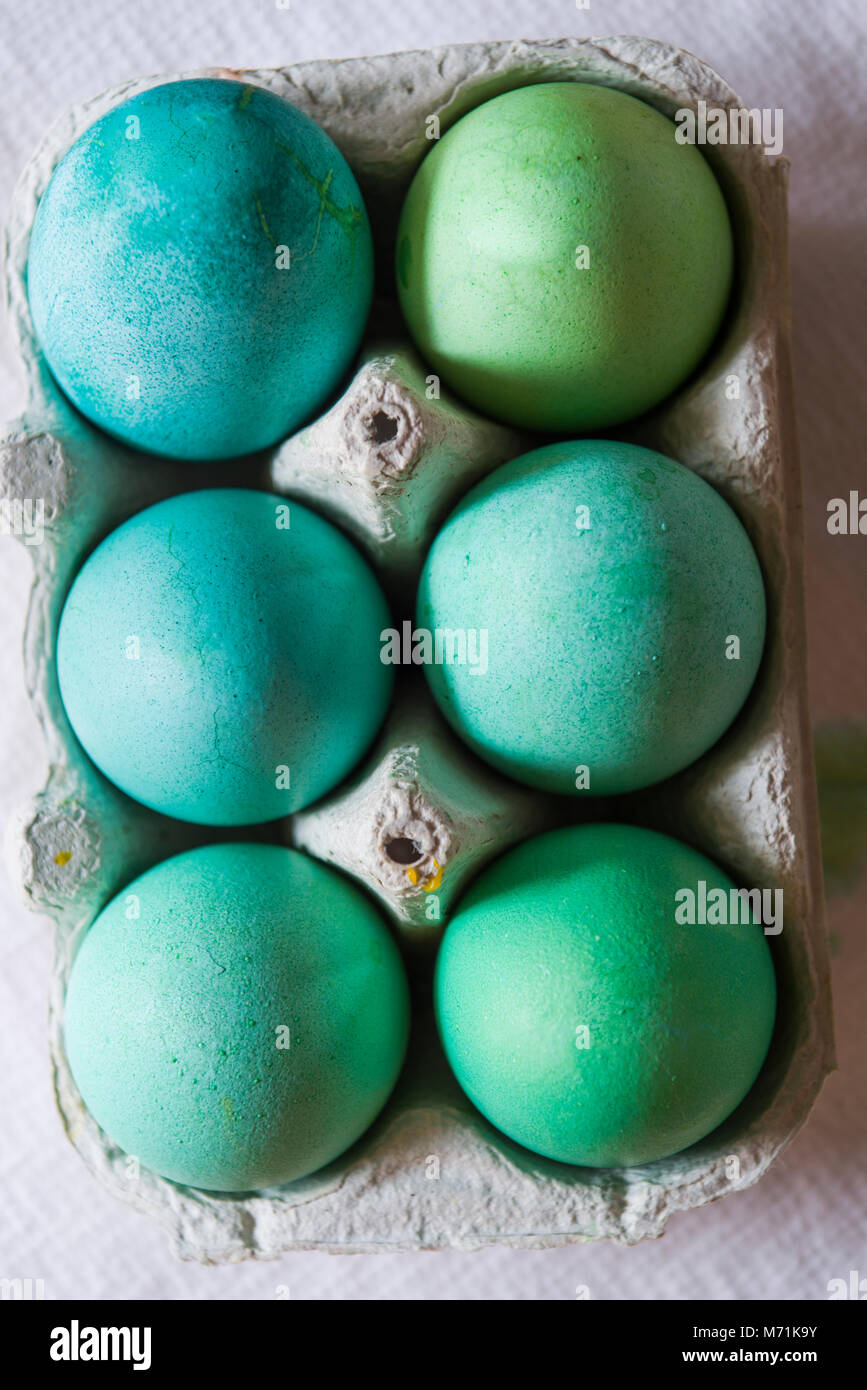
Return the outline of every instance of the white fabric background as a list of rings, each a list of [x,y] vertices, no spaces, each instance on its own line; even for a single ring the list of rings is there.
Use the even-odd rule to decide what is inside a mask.
[[[288,11],[269,0],[0,0],[0,210],[4,215],[17,174],[46,126],[68,104],[129,76],[214,64],[263,66],[479,39],[625,33],[652,35],[690,49],[717,69],[749,105],[785,109],[785,152],[792,161],[792,233],[795,360],[806,493],[811,690],[816,720],[867,715],[867,570],[864,539],[827,537],[825,501],[867,484],[863,457],[867,304],[865,294],[865,159],[867,30],[863,0],[712,0],[593,0],[585,11],[568,0],[292,0]],[[276,1263],[207,1269],[175,1262],[160,1231],[95,1186],[65,1140],[53,1106],[44,1033],[49,926],[18,907],[5,880],[0,882],[0,1277],[44,1278],[48,1298],[268,1299],[286,1283],[300,1299],[571,1299],[580,1284],[602,1299],[824,1299],[828,1281],[856,1269],[867,1278],[867,1186],[863,1009],[867,972],[864,934],[866,894],[831,903],[841,1072],[831,1078],[807,1127],[765,1179],[749,1192],[674,1219],[664,1240],[629,1249],[599,1245],[544,1252],[505,1251],[344,1257],[302,1253]],[[19,638],[29,582],[29,558],[8,539],[0,549],[0,815],[2,819],[43,780],[40,737],[23,692]],[[7,342],[0,343],[0,419],[21,409],[19,374]]]

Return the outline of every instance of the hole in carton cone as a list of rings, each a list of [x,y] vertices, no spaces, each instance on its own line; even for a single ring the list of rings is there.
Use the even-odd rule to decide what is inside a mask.
[[[386,842],[385,849],[386,853],[393,862],[403,865],[408,865],[418,862],[423,856],[423,852],[414,840],[406,838],[396,838]]]
[[[371,439],[378,444],[383,444],[394,439],[398,431],[398,420],[380,409],[372,417],[370,427]]]

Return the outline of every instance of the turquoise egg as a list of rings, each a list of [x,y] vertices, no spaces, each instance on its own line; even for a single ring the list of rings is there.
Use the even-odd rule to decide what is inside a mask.
[[[439,1030],[449,1062],[467,1095],[496,1128],[534,1152],[567,1163],[601,1168],[649,1163],[697,1143],[721,1124],[750,1092],[764,1061],[775,1024],[776,988],[771,954],[761,925],[744,912],[732,881],[710,860],[668,836],[626,825],[594,825],[561,829],[524,843],[483,873],[460,904],[447,929],[436,965],[435,1000]]]
[[[468,494],[440,531],[427,558],[418,592],[417,621],[436,656],[436,633],[442,633],[441,657],[424,666],[433,694],[452,727],[484,760],[523,783],[570,795],[623,793],[661,781],[704,754],[728,728],[750,691],[761,659],[765,632],[765,599],[760,567],[744,527],[722,497],[693,471],[658,453],[629,444],[590,440],[554,444],[521,456],[498,469]]]
[[[74,962],[66,997],[65,1046],[72,1073],[87,1109],[114,1143],[161,1176],[198,1188],[233,1191],[267,1188],[306,1176],[336,1158],[368,1128],[385,1102],[401,1069],[409,1028],[408,988],[400,955],[374,908],[360,892],[336,873],[294,851],[274,846],[231,844],[198,849],[166,861],[133,882],[105,908],[86,933]]]
[[[60,161],[39,203],[31,235],[27,279],[34,328],[49,366],[64,392],[85,416],[115,437],[142,450],[187,459],[226,458],[270,446],[302,424],[335,390],[358,349],[372,296],[372,243],[366,211],[353,174],[331,138],[295,106],[263,88],[227,80],[195,79],[154,86],[114,108],[82,133]]]
[[[387,605],[375,577],[357,550],[335,527],[305,507],[270,494],[244,489],[215,489],[172,497],[135,515],[100,544],[75,578],[62,612],[57,642],[57,669],[61,696],[72,727],[92,761],[125,793],[164,814],[203,824],[238,825],[274,819],[304,807],[337,784],[366,751],[388,708],[393,676],[380,659],[380,633],[389,621]]]

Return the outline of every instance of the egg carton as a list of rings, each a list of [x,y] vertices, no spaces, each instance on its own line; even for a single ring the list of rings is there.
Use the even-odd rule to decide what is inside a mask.
[[[787,163],[747,144],[706,149],[729,202],[739,262],[733,306],[712,355],[695,377],[651,416],[611,433],[673,455],[713,484],[741,516],[762,562],[770,607],[767,649],[752,696],[725,738],[700,761],[664,785],[617,800],[572,801],[528,791],[496,775],[459,744],[435,711],[421,678],[401,676],[393,712],[375,749],[353,779],[291,821],[231,832],[182,824],[137,805],[107,782],[84,756],[68,725],[58,693],[54,656],[58,619],[69,584],[89,551],[116,525],[161,497],[201,487],[243,484],[306,500],[339,523],[366,552],[391,597],[397,622],[412,618],[413,589],[425,548],[450,506],[478,477],[537,442],[480,418],[442,391],[413,352],[388,295],[375,303],[370,337],[352,380],[317,420],[267,453],[216,465],[142,459],[91,427],[57,391],[34,337],[24,289],[28,238],[37,203],[60,156],[81,131],[115,104],[159,82],[212,75],[263,86],[293,102],[327,130],[349,161],[366,198],[377,248],[379,286],[389,287],[398,210],[437,116],[443,130],[477,103],[529,82],[575,80],[609,85],[646,100],[669,116],[683,108],[739,106],[732,89],[694,56],[660,42],[622,37],[588,41],[502,42],[252,71],[214,69],[129,82],[71,109],[51,129],[21,177],[5,244],[5,289],[27,381],[27,410],[1,433],[0,474],[5,520],[30,548],[35,574],[24,642],[26,683],[46,739],[50,769],[46,787],[16,816],[7,836],[8,861],[28,903],[56,923],[50,1037],[57,1102],[66,1131],[90,1171],[117,1197],[160,1221],[181,1257],[219,1263],[307,1248],[349,1252],[483,1246],[548,1247],[605,1236],[626,1243],[661,1234],[670,1215],[754,1184],[802,1124],[833,1061],[828,968],[805,669],[800,487],[790,378],[786,230]],[[112,1144],[87,1114],[71,1078],[62,1043],[63,999],[75,944],[104,904],[145,868],[188,847],[231,837],[293,843],[357,879],[381,902],[404,946],[415,997],[413,1037],[402,1079],[376,1124],[347,1154],[309,1178],[269,1192],[223,1195],[192,1190],[143,1171]],[[784,889],[785,927],[772,942],[780,990],[778,1022],[769,1056],[754,1089],[724,1125],[685,1153],[641,1167],[612,1171],[570,1167],[532,1155],[492,1128],[461,1094],[437,1042],[430,1001],[431,960],[450,907],[479,866],[512,843],[564,820],[629,820],[670,832],[711,856],[741,884]]]

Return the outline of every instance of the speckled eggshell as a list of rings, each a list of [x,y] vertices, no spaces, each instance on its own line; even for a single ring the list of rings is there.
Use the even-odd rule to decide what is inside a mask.
[[[400,955],[375,910],[360,892],[331,870],[290,849],[236,843],[204,848],[167,860],[132,883],[102,911],[83,939],[72,969],[66,1000],[65,1045],[73,1076],[88,1109],[115,1144],[161,1176],[196,1187],[230,1191],[266,1188],[306,1176],[338,1156],[369,1127],[397,1080],[410,1028],[408,990]]]
[[[164,814],[211,825],[239,825],[278,818],[305,806],[334,786],[362,756],[387,712],[393,673],[380,660],[380,633],[389,621],[387,605],[374,575],[352,544],[331,524],[301,505],[264,492],[216,488],[172,497],[138,513],[102,542],[76,577],[62,612],[57,645],[57,668],[62,701],[74,731],[96,765],[124,792]]]
[[[677,890],[732,889],[731,881],[708,859],[667,836],[630,826],[596,825],[561,829],[525,843],[485,872],[469,892],[446,931],[437,962],[435,988],[438,1023],[446,1054],[461,1086],[486,1117],[512,1139],[539,1154],[571,1164],[604,1167],[649,1163],[694,1144],[720,1125],[745,1097],[762,1067],[773,1029],[777,993],[771,956],[761,925],[682,925],[675,920]]]
[[[60,162],[38,206],[29,249],[28,290],[34,326],[51,370],[68,397],[86,416],[115,437],[146,451],[188,459],[229,457],[267,447],[298,427],[334,391],[358,348],[372,296],[372,243],[364,204],[350,168],[328,135],[289,102],[263,89],[233,81],[198,79],[167,83],[142,92],[112,110],[81,134]]]
[[[649,105],[628,94],[591,84],[562,82],[527,86],[489,100],[460,119],[433,147],[416,174],[403,207],[397,242],[397,287],[408,327],[420,349],[447,384],[485,414],[522,427],[566,433],[587,431],[633,418],[666,397],[692,372],[708,349],[720,325],[732,284],[733,240],[725,201],[710,167],[697,147],[676,142],[676,125]]]
[[[760,566],[744,528],[724,499],[694,472],[656,452],[610,440],[555,443],[510,461],[473,489],[447,521],[430,550],[418,588],[417,627],[475,633],[479,656],[487,633],[487,670],[480,662],[428,664],[424,670],[439,706],[453,727],[482,758],[518,780],[547,790],[575,795],[621,793],[656,783],[692,763],[719,739],[742,707],[760,664],[765,632],[765,598]]]

